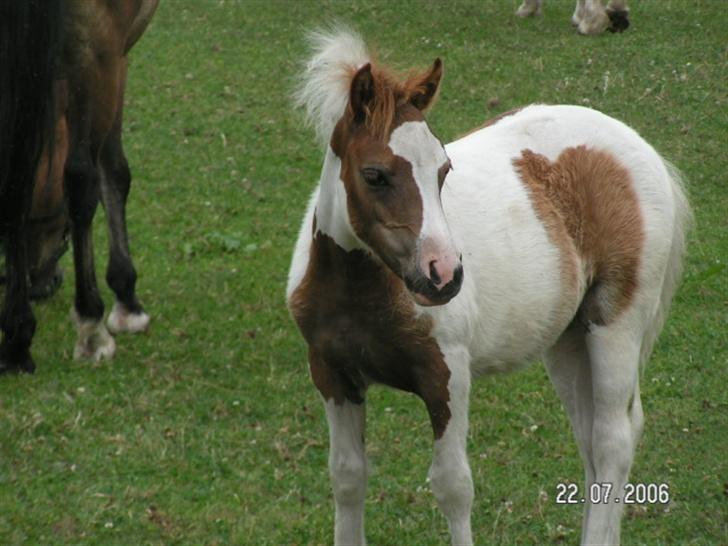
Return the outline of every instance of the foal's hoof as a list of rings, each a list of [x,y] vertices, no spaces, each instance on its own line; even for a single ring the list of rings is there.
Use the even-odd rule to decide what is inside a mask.
[[[72,313],[78,332],[78,337],[76,345],[74,349],[74,359],[79,360],[90,360],[94,362],[98,362],[102,359],[110,359],[114,356],[116,345],[113,338],[102,321],[99,321],[79,318],[77,312],[73,308]]]
[[[628,18],[628,11],[620,10],[613,10],[607,9],[606,11],[610,21],[610,25],[608,28],[609,31],[614,33],[617,32],[622,32],[628,28],[630,24]]]
[[[127,309],[125,305],[117,301],[114,305],[107,321],[107,326],[112,333],[139,333],[147,330],[150,322],[150,316],[143,311],[137,312],[132,312]]]

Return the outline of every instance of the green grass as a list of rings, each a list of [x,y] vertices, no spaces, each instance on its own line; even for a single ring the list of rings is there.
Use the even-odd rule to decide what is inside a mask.
[[[632,2],[632,27],[622,35],[579,38],[569,25],[572,1],[549,1],[543,19],[515,19],[516,1],[441,2],[245,2],[164,0],[149,30],[132,53],[125,122],[125,145],[135,177],[129,207],[129,222],[141,298],[154,320],[147,335],[117,338],[119,352],[113,362],[79,363],[71,359],[75,335],[67,313],[73,299],[71,261],[63,258],[68,280],[54,300],[34,306],[39,325],[33,348],[38,370],[34,376],[0,377],[0,544],[320,544],[332,541],[333,507],[326,466],[327,434],[322,406],[308,376],[304,344],[284,306],[284,290],[290,254],[309,193],[317,180],[322,156],[289,100],[303,51],[303,30],[336,16],[355,25],[389,62],[401,68],[426,67],[437,55],[444,59],[446,74],[440,99],[431,116],[431,127],[447,142],[500,112],[532,102],[587,104],[627,122],[685,172],[698,226],[691,235],[685,280],[642,383],[647,426],[632,472],[633,482],[670,484],[672,504],[630,508],[622,524],[624,544],[728,544],[727,516],[728,242],[726,163],[728,124],[728,14],[719,1],[649,0]],[[472,527],[478,544],[578,543],[581,507],[555,506],[556,483],[581,480],[582,470],[566,418],[540,364],[520,373],[483,379],[473,386],[469,448],[476,490]],[[376,387],[369,395],[368,445],[371,467],[367,504],[367,538],[375,545],[446,543],[448,530],[425,481],[432,438],[424,408],[415,397]],[[100,279],[107,263],[102,212],[95,223]]]

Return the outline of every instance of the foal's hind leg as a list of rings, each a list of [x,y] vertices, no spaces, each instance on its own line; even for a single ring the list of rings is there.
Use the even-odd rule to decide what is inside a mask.
[[[106,276],[107,282],[116,295],[116,301],[106,323],[112,332],[129,332],[134,333],[146,330],[150,320],[137,299],[135,289],[137,275],[130,255],[126,222],[126,204],[131,182],[131,175],[123,149],[122,140],[123,95],[126,78],[126,60],[120,68],[122,72],[120,78],[118,108],[113,126],[102,148],[100,158],[102,174],[101,183],[101,195],[108,222],[109,232],[109,261]]]
[[[610,497],[605,503],[592,504],[586,523],[583,539],[585,544],[618,544],[620,540],[620,525],[623,503],[614,502],[615,497],[624,499],[625,488],[643,425],[643,416],[639,388],[639,358],[643,332],[638,320],[631,320],[625,315],[616,322],[606,326],[592,326],[585,339],[591,367],[593,394],[593,417],[591,447],[596,483],[610,484],[612,488]]]
[[[97,361],[103,358],[111,358],[115,351],[115,343],[103,323],[104,306],[98,290],[95,273],[92,233],[92,223],[99,197],[99,179],[98,172],[93,163],[89,145],[77,144],[68,158],[66,169],[66,185],[72,228],[72,235],[76,288],[75,306],[72,312],[78,331],[78,338],[74,353],[76,359],[87,358]]]
[[[595,470],[593,465],[592,442],[593,407],[592,392],[592,380],[588,354],[584,337],[586,331],[580,326],[576,325],[569,328],[545,355],[545,363],[550,378],[571,422],[572,428],[584,466],[585,473],[584,494],[588,498],[589,487],[595,480]],[[582,531],[586,528],[591,504],[587,502],[584,509]]]

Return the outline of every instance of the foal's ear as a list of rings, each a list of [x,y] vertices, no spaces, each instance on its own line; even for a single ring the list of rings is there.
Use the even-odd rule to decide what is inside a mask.
[[[350,106],[354,121],[360,123],[365,121],[369,109],[368,107],[374,98],[374,82],[371,70],[371,64],[367,63],[357,71],[352,80],[350,90]]]
[[[436,58],[431,68],[424,75],[414,78],[409,85],[412,89],[409,99],[412,104],[421,111],[427,110],[433,103],[438,91],[443,72],[443,66],[440,58]]]

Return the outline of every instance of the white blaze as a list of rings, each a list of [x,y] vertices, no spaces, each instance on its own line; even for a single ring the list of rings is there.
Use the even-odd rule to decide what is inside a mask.
[[[434,260],[452,272],[460,261],[453,244],[449,228],[441,204],[438,183],[438,170],[448,159],[441,143],[432,133],[424,121],[410,121],[402,124],[393,131],[390,138],[389,145],[394,154],[405,159],[411,164],[413,177],[421,196],[423,211],[423,220],[418,247],[428,255],[423,257],[420,266],[426,275],[429,271],[428,263]]]

